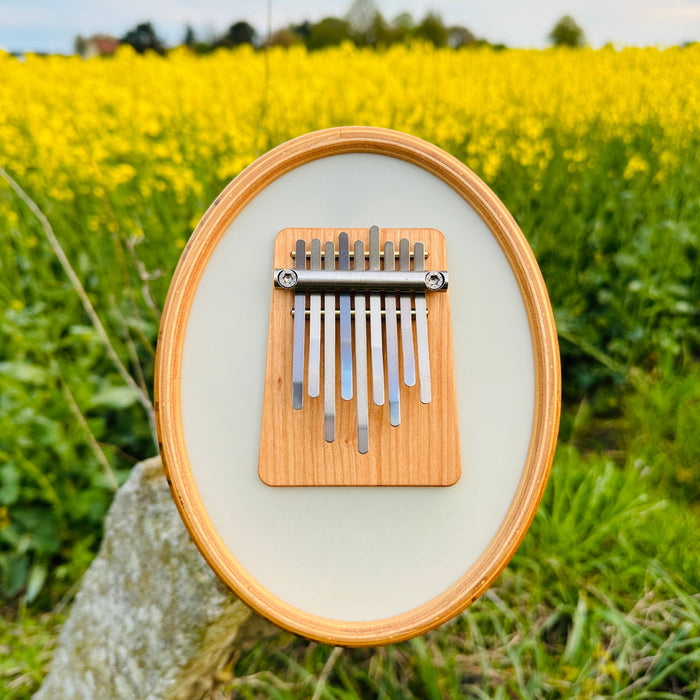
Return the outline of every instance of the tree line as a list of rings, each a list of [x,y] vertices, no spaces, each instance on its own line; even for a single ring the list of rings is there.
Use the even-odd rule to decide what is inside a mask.
[[[493,44],[486,39],[477,37],[469,28],[461,25],[446,25],[438,12],[430,11],[421,20],[415,20],[410,13],[404,12],[389,20],[385,19],[374,0],[354,0],[347,14],[343,17],[328,16],[316,22],[307,20],[271,31],[263,36],[247,21],[241,20],[234,22],[220,35],[207,38],[199,36],[191,25],[186,26],[180,45],[185,45],[195,52],[205,54],[220,48],[231,48],[247,44],[255,48],[304,46],[309,50],[317,50],[349,42],[359,47],[384,48],[397,44],[421,41],[440,47],[460,48],[486,46],[498,49],[508,48],[503,44]],[[143,22],[130,29],[118,42],[131,45],[139,54],[150,50],[163,54],[169,49],[151,22]],[[551,44],[580,47],[585,44],[584,32],[569,15],[560,19],[549,34]],[[75,45],[76,51],[84,55],[88,39],[78,36]]]
[[[414,41],[428,42],[437,47],[448,46],[455,49],[470,45],[491,45],[487,40],[478,38],[466,27],[459,25],[446,25],[439,14],[430,11],[419,21],[415,21],[411,14],[406,12],[387,22],[379,10],[366,17],[353,15],[352,11],[344,17],[328,16],[316,22],[307,20],[274,30],[266,36],[262,35],[247,21],[240,20],[230,25],[221,35],[208,39],[198,37],[192,26],[187,26],[181,43],[199,53],[207,53],[220,48],[231,48],[246,44],[259,48],[276,46],[289,47],[302,44],[309,50],[317,50],[349,42],[359,47],[384,48],[399,43]],[[140,52],[151,49],[161,54],[166,51],[166,44],[158,35],[151,22],[139,24],[124,35],[121,40]]]

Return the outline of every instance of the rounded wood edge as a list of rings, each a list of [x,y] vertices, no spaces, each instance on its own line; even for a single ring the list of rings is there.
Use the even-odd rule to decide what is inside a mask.
[[[508,563],[525,536],[544,492],[556,445],[560,409],[561,381],[556,329],[545,285],[533,254],[514,219],[493,192],[459,160],[419,138],[390,130],[363,126],[334,128],[308,134],[281,145],[261,157],[230,183],[205,213],[184,251],[171,283],[162,317],[156,358],[155,403],[159,445],[172,495],[192,539],[212,569],[248,605],[283,628],[324,643],[357,646],[394,643],[427,632],[453,617],[481,596]],[[187,320],[199,280],[216,244],[242,209],[267,186],[286,173],[306,163],[331,155],[368,152],[394,157],[419,166],[445,182],[474,208],[496,238],[514,273],[524,301],[533,344],[535,380],[534,418],[529,448],[519,485],[501,527],[479,558],[459,580],[435,598],[414,609],[394,617],[366,622],[341,622],[313,615],[292,607],[266,590],[240,566],[211,524],[192,479],[183,435],[180,405],[180,367]]]

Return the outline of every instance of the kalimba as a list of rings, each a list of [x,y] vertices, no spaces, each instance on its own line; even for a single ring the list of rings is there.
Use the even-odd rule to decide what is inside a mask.
[[[156,411],[161,453],[175,503],[191,536],[213,570],[242,600],[283,628],[323,642],[356,646],[394,642],[428,631],[455,615],[481,595],[511,558],[533,518],[547,480],[558,429],[560,381],[556,332],[546,289],[531,250],[511,215],[489,188],[461,162],[425,141],[384,128],[342,127],[301,136],[270,151],[242,172],[210,206],[186,247],[175,271],[163,313],[156,362]]]
[[[285,229],[276,237],[273,276],[268,347],[259,472],[264,483],[277,486],[437,486],[454,484],[461,472],[448,297],[448,272],[444,268],[446,247],[441,232],[431,229],[381,229],[375,225],[367,229]],[[433,337],[429,342],[427,296],[430,300],[430,325]],[[309,441],[315,433],[320,440]]]

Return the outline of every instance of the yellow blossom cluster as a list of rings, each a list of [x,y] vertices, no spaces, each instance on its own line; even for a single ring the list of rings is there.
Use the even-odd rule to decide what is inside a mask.
[[[365,124],[388,127],[416,134],[450,151],[491,182],[508,162],[527,168],[536,190],[557,148],[573,173],[595,160],[600,140],[618,139],[629,162],[624,178],[650,171],[649,154],[635,151],[635,139],[649,127],[654,128],[652,176],[658,181],[683,158],[689,134],[697,134],[700,123],[700,49],[550,50],[438,50],[421,44],[397,46],[382,52],[362,50],[346,45],[313,54],[299,47],[258,52],[248,47],[199,57],[181,48],[164,57],[138,55],[126,46],[112,59],[90,59],[28,56],[24,61],[0,54],[0,164],[36,196],[57,203],[88,197],[116,196],[128,207],[163,192],[180,204],[226,182],[262,153],[286,139],[317,129],[344,124]]]

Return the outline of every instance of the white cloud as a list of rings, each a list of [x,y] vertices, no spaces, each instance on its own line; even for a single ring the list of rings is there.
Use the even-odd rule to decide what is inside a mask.
[[[700,20],[700,5],[682,4],[676,4],[674,5],[664,5],[653,10],[652,17],[658,20],[666,20],[670,21],[685,20]]]

